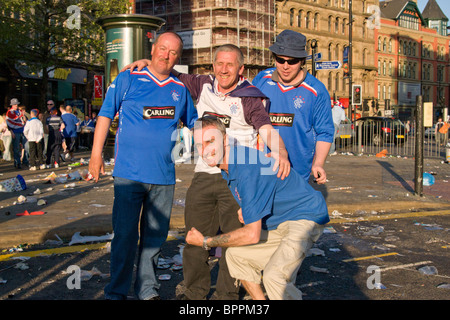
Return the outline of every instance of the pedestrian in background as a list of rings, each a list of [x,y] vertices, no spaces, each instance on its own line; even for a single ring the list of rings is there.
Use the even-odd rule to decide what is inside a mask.
[[[1,118],[0,121],[0,135],[1,139],[3,142],[4,149],[2,153],[2,156],[3,160],[7,161],[11,161],[12,157],[11,156],[11,148],[12,138],[10,130],[8,128],[6,118],[6,113],[4,113]]]
[[[28,161],[26,152],[22,158],[22,147],[25,147],[26,139],[23,133],[24,128],[26,119],[23,113],[18,109],[19,101],[17,98],[12,98],[10,102],[11,107],[7,113],[7,125],[10,131],[12,136],[12,140],[14,160],[14,165],[17,169],[21,169],[22,165],[28,165]]]
[[[337,101],[333,104],[332,109],[332,117],[334,125],[334,133],[333,140],[329,153],[331,155],[335,155],[337,154],[336,149],[336,142],[337,136],[341,122],[346,120],[345,113],[344,109],[339,105],[341,104]]]
[[[46,105],[46,109],[44,113],[42,113],[43,117],[42,118],[42,122],[44,130],[44,138],[43,142],[44,142],[43,154],[45,155],[47,154],[48,138],[49,134],[47,124],[47,118],[51,117],[50,110],[55,107],[54,101],[52,100],[48,100]]]
[[[437,122],[435,126],[435,132],[436,142],[441,146],[443,146],[445,143],[448,127],[446,122],[443,122],[442,117],[439,117]]]
[[[81,141],[81,145],[90,149],[92,148],[93,137],[95,128],[95,125],[88,115],[85,115],[84,119],[81,123],[80,125],[81,129],[80,134]]]
[[[37,117],[39,113],[37,109],[30,110],[30,113],[31,118],[26,123],[24,127],[24,134],[28,141],[29,145],[29,160],[30,166],[29,170],[36,171],[38,166],[41,169],[45,169],[45,166],[43,162],[43,153],[41,140],[43,139],[44,131],[42,123]]]
[[[77,129],[80,124],[79,120],[72,112],[72,106],[68,105],[65,110],[66,112],[61,115],[62,120],[65,126],[63,130],[63,135],[66,145],[66,153],[65,158],[71,161],[74,161],[73,154],[75,149],[77,138]]]
[[[50,110],[50,117],[47,118],[47,124],[49,134],[47,151],[46,160],[46,167],[49,168],[53,163],[55,168],[59,168],[60,158],[60,154],[62,147],[62,139],[63,141],[61,130],[64,126],[64,124],[55,107]]]

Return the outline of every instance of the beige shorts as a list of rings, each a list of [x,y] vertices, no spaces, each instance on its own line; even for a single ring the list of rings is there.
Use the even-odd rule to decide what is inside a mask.
[[[302,300],[302,293],[295,285],[295,280],[299,269],[304,258],[309,250],[322,234],[324,226],[308,220],[298,220],[296,221],[287,221],[279,225],[277,229],[269,231],[263,230],[261,234],[261,239],[259,243],[252,245],[228,248],[226,256],[229,271],[232,277],[237,279],[260,284],[261,280],[262,270],[264,272],[263,283],[269,299],[274,300]]]

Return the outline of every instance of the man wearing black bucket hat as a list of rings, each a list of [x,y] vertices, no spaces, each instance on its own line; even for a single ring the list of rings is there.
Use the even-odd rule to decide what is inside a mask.
[[[311,173],[312,173],[317,183],[322,184],[326,182],[326,174],[323,167],[333,139],[334,129],[331,110],[330,96],[325,86],[317,79],[307,72],[305,65],[307,55],[306,46],[306,36],[291,30],[284,30],[278,35],[274,44],[269,47],[275,60],[275,68],[270,68],[261,72],[251,82],[262,91],[271,100],[270,113],[271,121],[274,128],[278,129],[287,149],[293,169],[308,181]]]

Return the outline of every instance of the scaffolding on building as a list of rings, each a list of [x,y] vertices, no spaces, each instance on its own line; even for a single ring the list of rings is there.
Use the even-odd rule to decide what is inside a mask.
[[[214,49],[221,45],[229,43],[234,44],[240,47],[245,57],[245,76],[251,79],[260,71],[272,65],[272,58],[268,48],[273,42],[275,34],[275,0],[148,0],[136,1],[136,12],[160,17],[166,20],[166,24],[163,28],[168,31],[173,31],[188,37],[198,36],[200,38],[186,45],[186,42],[181,64],[189,65],[191,73],[210,73],[213,61]]]

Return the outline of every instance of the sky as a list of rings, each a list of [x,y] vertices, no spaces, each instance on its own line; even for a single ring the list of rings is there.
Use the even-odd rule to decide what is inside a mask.
[[[443,12],[447,17],[450,21],[450,0],[436,0],[436,1]],[[428,0],[418,0],[418,7],[421,12],[423,12],[423,10],[428,2]]]

